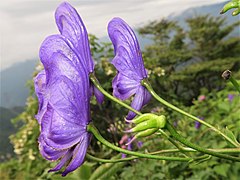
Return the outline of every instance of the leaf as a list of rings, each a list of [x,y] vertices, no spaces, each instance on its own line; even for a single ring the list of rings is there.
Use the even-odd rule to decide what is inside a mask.
[[[229,112],[230,111],[230,107],[228,103],[224,102],[220,103],[218,105],[219,110],[221,110],[225,112]]]
[[[240,145],[232,131],[227,128],[229,127],[226,127],[225,131],[227,136],[230,138],[236,143]]]
[[[227,173],[230,167],[230,165],[228,164],[220,164],[222,165],[215,166],[213,169],[216,173],[225,177],[227,177]]]

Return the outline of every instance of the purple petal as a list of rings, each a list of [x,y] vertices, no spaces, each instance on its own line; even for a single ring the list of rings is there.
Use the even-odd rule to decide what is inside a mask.
[[[69,116],[68,119],[73,119],[70,121],[80,121],[74,123],[80,123],[87,120],[87,118],[89,122],[89,113],[87,113],[89,109],[89,83],[88,74],[85,69],[81,64],[77,64],[77,56],[68,45],[66,41],[63,36],[59,35],[55,35],[47,38],[42,44],[40,51],[40,57],[45,69],[47,78],[48,91],[49,91],[47,96],[51,98],[51,103],[61,116],[65,116],[66,113]]]
[[[130,142],[132,141],[132,138],[128,138],[127,142],[130,144],[127,145],[127,150],[131,150],[130,151],[134,148],[133,147],[132,143],[129,143]]]
[[[52,172],[60,170],[71,158],[73,153],[73,147],[71,150],[70,148],[67,152],[57,165],[53,168],[48,171],[48,172]]]
[[[234,97],[234,95],[232,94],[228,94],[228,99],[231,103],[233,101]]]
[[[103,96],[102,92],[100,92],[92,83],[93,88],[93,92],[95,96],[98,103],[101,104],[103,103],[104,99],[104,94]]]
[[[44,140],[41,134],[39,137],[38,143],[39,141],[39,148],[40,152],[45,159],[50,160],[57,160],[63,156],[68,151],[66,150],[59,150],[55,149],[50,146],[47,145]]]
[[[144,89],[144,97],[143,106],[147,104],[151,99],[151,95],[147,89],[145,87]]]
[[[122,154],[121,157],[123,159],[127,157],[127,155],[126,154]]]
[[[80,141],[80,136],[86,132],[86,124],[77,124],[73,121],[70,121],[73,119],[66,119],[69,117],[65,116],[65,117],[59,115],[59,113],[49,104],[48,103],[47,109],[42,119],[41,126],[41,134],[46,144],[56,149],[65,149],[70,147],[74,145]]]
[[[114,18],[109,22],[108,26],[108,30],[109,36],[114,46],[115,54],[115,56],[112,62],[114,66],[115,66],[117,70],[130,78],[137,80],[141,80],[147,77],[147,73],[144,67],[141,50],[140,49],[136,36],[133,31],[128,25],[128,24],[121,19],[119,18]]]
[[[61,4],[60,4],[55,13],[55,15],[56,23],[61,34],[71,41],[72,44],[77,51],[79,58],[79,60],[86,64],[89,72],[92,72],[94,67],[93,61],[91,56],[89,43],[87,31],[85,27],[81,18],[77,12],[69,3],[65,2]]]
[[[114,78],[112,83],[113,89],[113,95],[118,98],[122,100],[125,100],[132,96],[134,94],[135,94],[138,88],[141,84],[140,83],[125,76],[121,73],[118,73],[115,78]]]
[[[66,169],[62,174],[62,176],[66,176],[69,172],[73,171],[83,164],[84,160],[87,150],[88,147],[90,142],[91,135],[89,133],[85,133],[84,136],[80,137],[82,138],[78,145],[75,148],[73,152],[73,157],[71,161],[66,168]]]
[[[141,87],[143,86],[139,87],[137,91],[131,104],[131,107],[138,111],[140,111],[142,107],[143,106],[150,100],[149,97],[147,90],[143,87]],[[127,116],[126,118],[129,120],[133,119],[136,115],[134,112],[130,111]]]
[[[140,149],[143,145],[143,142],[142,141],[138,141],[137,143],[137,147]]]
[[[75,81],[77,81],[79,74],[79,72],[83,72],[88,75],[88,70],[86,69],[86,65],[85,65],[80,61],[75,49],[71,46],[69,42],[64,36],[60,35],[53,35],[48,37],[47,37],[42,44],[40,49],[39,54],[40,59],[44,66],[46,73],[47,79],[49,76],[48,71],[52,69],[52,72],[57,72],[55,73],[60,74],[60,72],[58,71],[54,71],[55,66],[60,66],[61,73],[65,75],[71,79]],[[54,63],[55,65],[52,64]]]
[[[41,119],[43,114],[44,114],[46,108],[47,102],[47,100],[45,96],[46,90],[46,75],[44,70],[42,70],[42,71],[38,73],[38,75],[34,78],[34,82],[35,90],[38,100],[39,104],[38,111],[37,115],[34,117],[38,120],[39,124],[41,123]]]
[[[41,70],[43,71],[40,71],[34,79],[34,81],[35,91],[38,98],[39,105],[39,109],[41,109],[43,105],[43,99],[46,87],[46,77],[45,70]]]
[[[90,88],[83,82],[79,81],[79,84],[74,83],[69,79],[64,76],[61,76],[61,77],[52,80],[54,81],[49,85],[49,97],[50,97],[49,101],[56,112],[62,117],[68,121],[73,123],[77,125],[85,125],[89,123],[90,119],[90,115],[88,112],[90,104],[89,103],[89,92],[86,91]]]

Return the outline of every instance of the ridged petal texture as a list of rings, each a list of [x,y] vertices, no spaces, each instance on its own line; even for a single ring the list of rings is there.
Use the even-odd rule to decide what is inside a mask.
[[[75,53],[77,57],[77,59],[76,66],[78,63],[82,63],[89,73],[92,73],[94,69],[94,62],[91,56],[90,47],[88,38],[88,34],[85,26],[81,18],[76,10],[69,3],[65,2],[61,4],[60,4],[55,13],[55,20],[58,28],[61,35],[68,39],[69,42],[68,42],[72,49]],[[97,89],[92,84],[90,84],[91,88],[91,89],[95,89],[97,90],[92,91],[92,93],[96,96],[97,102],[102,103],[104,99],[104,95]]]
[[[126,100],[132,96],[135,95],[131,105],[134,109],[139,110],[146,104],[148,103],[151,97],[150,93],[146,89],[146,88],[141,85],[141,81],[145,78],[147,78],[147,72],[144,66],[142,55],[136,36],[133,31],[126,22],[125,22],[120,18],[113,18],[108,25],[108,33],[111,40],[114,46],[115,56],[112,61],[113,66],[114,65],[118,72],[116,76],[113,80],[112,87],[113,85],[113,95],[122,100]],[[130,111],[127,116],[127,119],[131,120],[137,115]]]

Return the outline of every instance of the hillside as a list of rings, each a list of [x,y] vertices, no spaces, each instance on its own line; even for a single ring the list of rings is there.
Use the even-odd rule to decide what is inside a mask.
[[[0,106],[3,107],[10,108],[8,107],[20,106],[24,106],[25,104],[26,99],[28,95],[28,89],[26,86],[27,81],[31,79],[32,78],[32,74],[34,70],[35,66],[37,62],[36,60],[29,60],[27,61],[18,63],[0,72],[1,74],[0,78],[1,82],[1,91],[0,102],[1,102]]]
[[[0,107],[0,125],[1,123],[0,130],[0,140],[1,144],[0,149],[0,155],[5,154],[13,154],[13,150],[12,146],[9,141],[9,136],[16,131],[16,129],[11,122],[11,119],[15,117],[25,109],[22,107],[16,107],[9,109],[2,107]],[[3,160],[0,156],[0,162]]]

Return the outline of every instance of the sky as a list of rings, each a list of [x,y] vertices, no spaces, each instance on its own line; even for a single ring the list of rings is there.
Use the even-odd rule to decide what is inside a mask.
[[[0,2],[0,58],[1,62],[0,66],[0,70],[3,70],[18,62],[35,59],[38,59],[38,54],[39,48],[43,40],[48,36],[52,34],[57,34],[58,32],[55,22],[54,15],[55,10],[62,1],[58,0],[6,0]],[[222,2],[226,2],[226,0],[116,0],[118,1],[110,0],[80,0],[76,1],[70,0],[68,2],[75,7],[82,18],[88,32],[95,35],[99,38],[107,36],[107,23],[114,17],[120,17],[126,21],[133,28],[141,27],[151,21],[161,18],[168,17],[169,15],[176,14],[176,15],[189,8],[199,6],[212,4]]]

